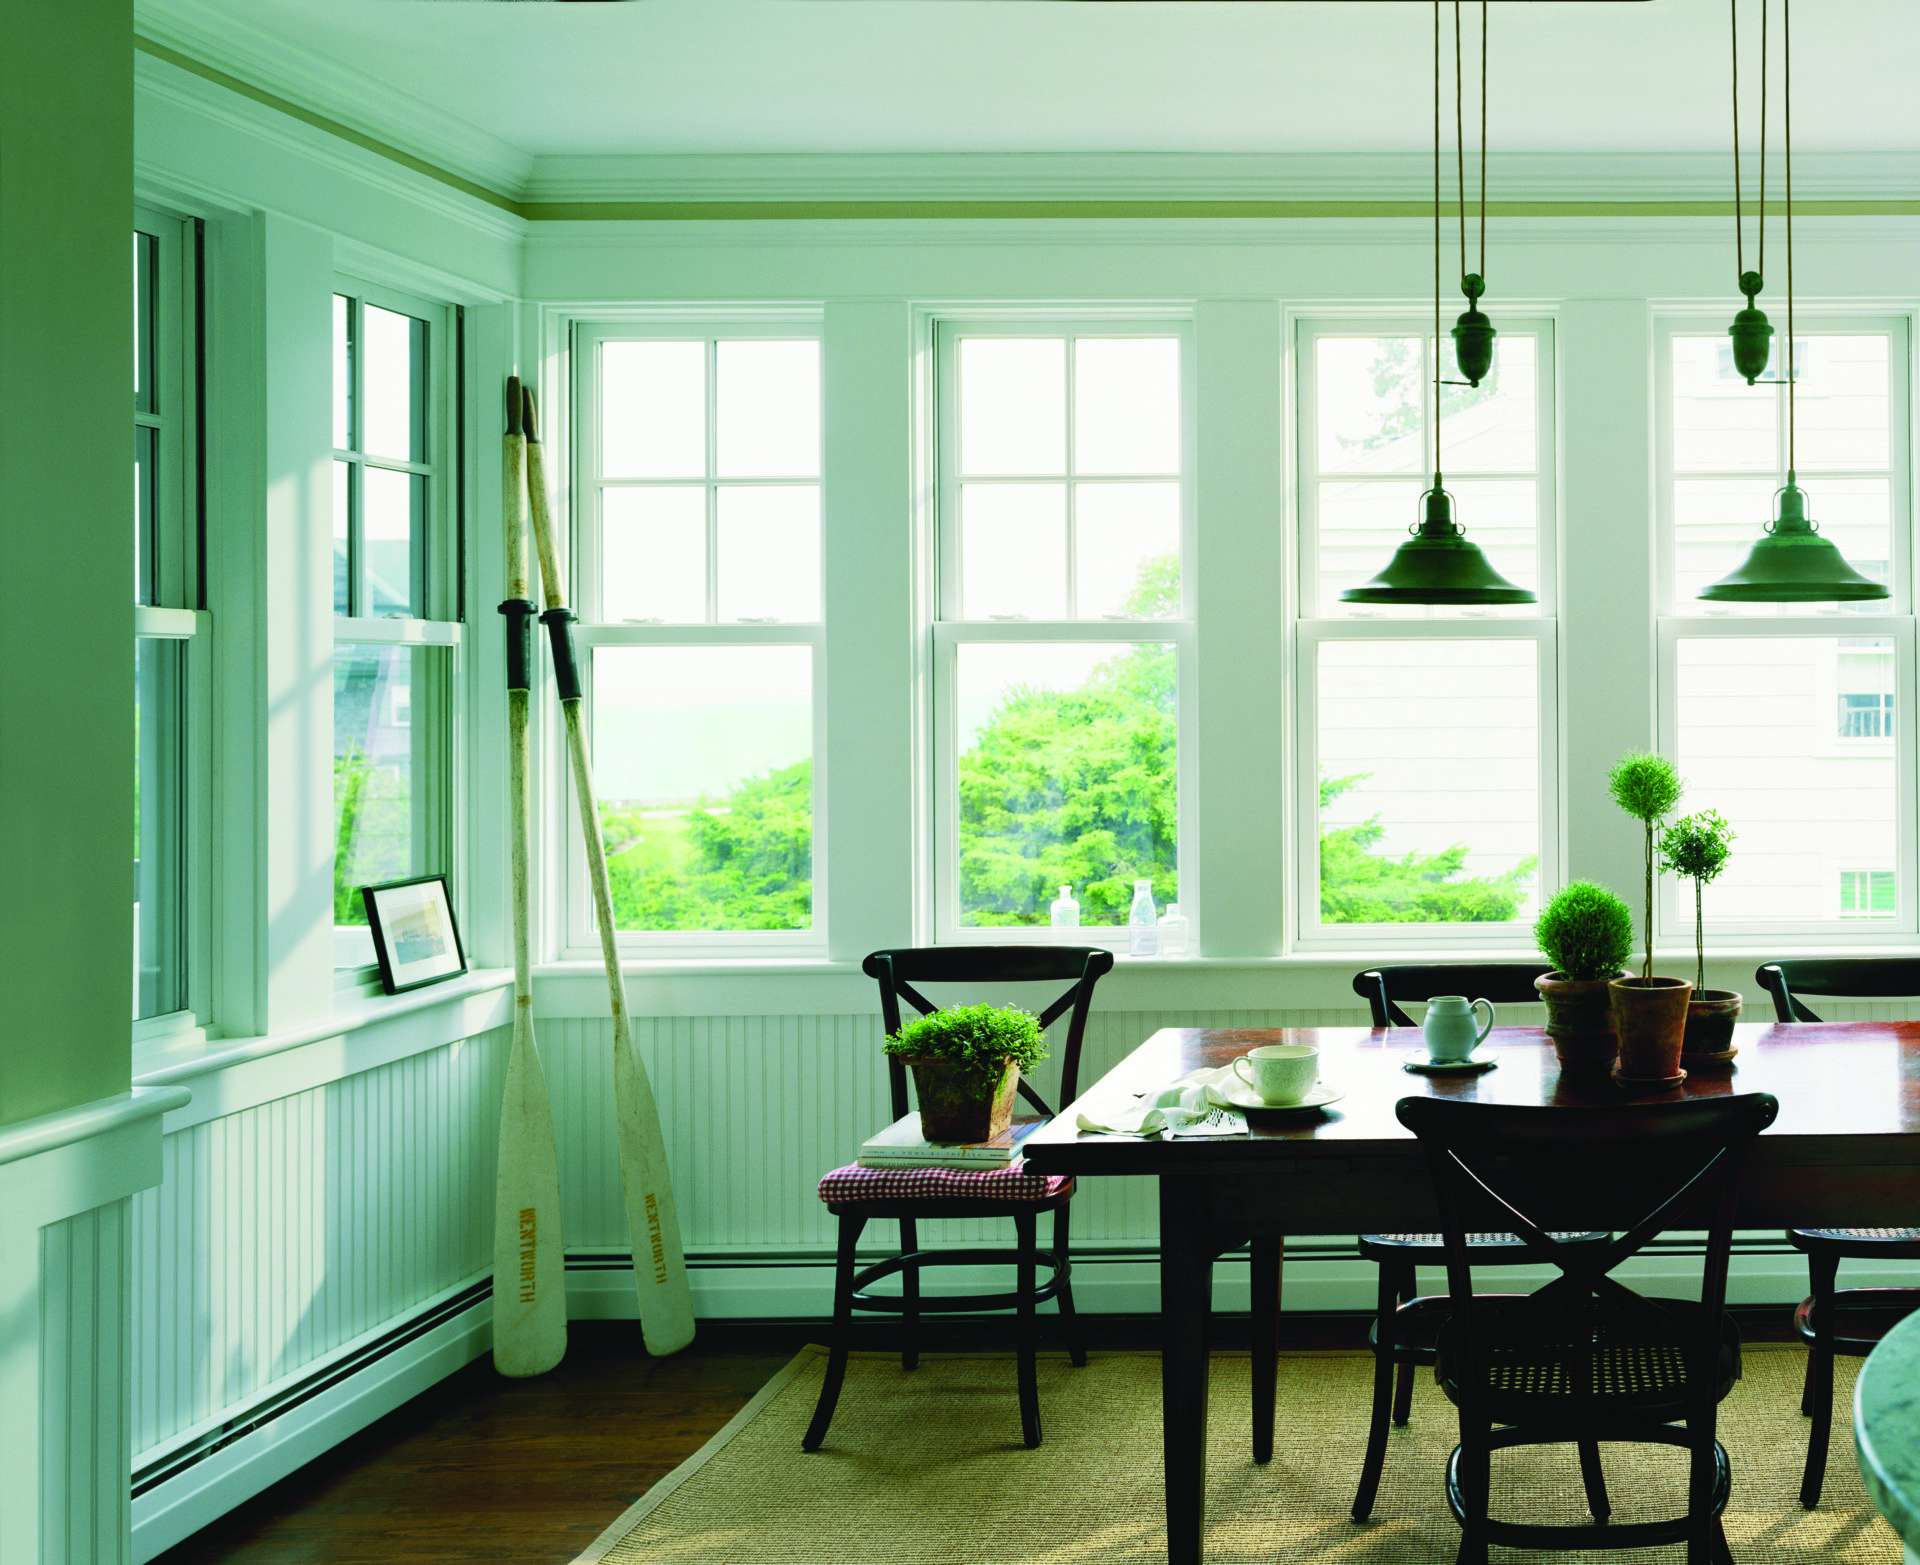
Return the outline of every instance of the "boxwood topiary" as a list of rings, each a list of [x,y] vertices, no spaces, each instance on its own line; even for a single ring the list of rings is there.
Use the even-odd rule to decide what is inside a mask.
[[[1595,980],[1616,977],[1623,969],[1633,950],[1632,911],[1623,899],[1611,890],[1593,881],[1571,881],[1553,896],[1536,920],[1534,932],[1539,949],[1558,971],[1573,980]]]
[[[1002,1060],[1012,1059],[1025,1074],[1048,1055],[1045,1036],[1033,1014],[1014,1006],[982,1004],[941,1009],[906,1024],[883,1044],[887,1055],[931,1057],[955,1062],[983,1076],[996,1074]]]

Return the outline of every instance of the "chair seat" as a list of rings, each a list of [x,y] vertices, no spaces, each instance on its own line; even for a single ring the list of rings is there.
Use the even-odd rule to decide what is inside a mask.
[[[1701,1306],[1689,1300],[1649,1299],[1671,1317],[1665,1323],[1594,1301],[1573,1308],[1537,1297],[1476,1299],[1474,1327],[1484,1364],[1483,1411],[1497,1424],[1544,1424],[1572,1418],[1589,1424],[1616,1416],[1639,1423],[1680,1419],[1688,1416],[1683,1342],[1699,1339]],[[1724,1398],[1739,1375],[1739,1333],[1732,1320],[1722,1317],[1716,1372],[1716,1400]],[[1436,1375],[1450,1400],[1461,1402],[1455,1327],[1450,1324],[1439,1338]]]
[[[1022,1159],[1006,1167],[980,1171],[939,1168],[873,1168],[849,1165],[834,1169],[821,1178],[818,1189],[821,1200],[833,1205],[848,1203],[976,1200],[995,1203],[1040,1203],[1057,1199],[1073,1185],[1073,1175],[1047,1175],[1026,1170]]]
[[[1430,1253],[1437,1262],[1444,1257],[1444,1237],[1436,1233],[1375,1233],[1360,1235],[1358,1247],[1361,1258],[1369,1260],[1411,1260]],[[1511,1232],[1468,1233],[1465,1238],[1476,1262],[1524,1262],[1539,1258]],[[1552,1232],[1551,1238],[1564,1243],[1601,1243],[1612,1239],[1607,1231]]]
[[[1787,1239],[1797,1249],[1807,1253],[1817,1248],[1858,1258],[1877,1255],[1904,1258],[1920,1258],[1920,1228],[1863,1228],[1793,1229],[1787,1231]],[[1905,1246],[1897,1252],[1893,1246]]]

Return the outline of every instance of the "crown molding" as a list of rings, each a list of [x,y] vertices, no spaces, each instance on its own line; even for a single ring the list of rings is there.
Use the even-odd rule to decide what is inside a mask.
[[[521,197],[528,204],[901,202],[1034,201],[1431,203],[1432,165],[1429,154],[1301,153],[1031,153],[1027,154],[710,154],[537,157]],[[1732,202],[1730,158],[1719,154],[1510,153],[1489,155],[1488,194],[1500,204],[1551,202]],[[1795,159],[1796,202],[1920,199],[1920,153],[1800,154]]]
[[[336,59],[290,43],[225,8],[215,8],[202,0],[134,0],[135,34],[223,74],[511,200],[518,198],[535,165],[531,154],[461,118],[427,104]]]

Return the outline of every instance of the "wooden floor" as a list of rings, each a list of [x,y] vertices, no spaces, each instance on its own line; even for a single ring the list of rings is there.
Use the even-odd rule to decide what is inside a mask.
[[[822,1339],[822,1323],[707,1322],[692,1348],[667,1360],[647,1356],[634,1323],[577,1321],[570,1329],[568,1356],[555,1371],[533,1380],[502,1380],[482,1358],[161,1556],[154,1565],[316,1565],[377,1561],[389,1565],[451,1565],[460,1562],[566,1565],[623,1510],[718,1431],[803,1344]],[[1283,1345],[1296,1351],[1364,1347],[1365,1317],[1287,1315]],[[1159,1323],[1156,1317],[1088,1317],[1089,1345],[1096,1351],[1158,1349]],[[925,1345],[965,1350],[1006,1348],[1004,1327],[946,1321]],[[1781,1340],[1787,1335],[1784,1309],[1741,1318],[1747,1340]],[[1217,1345],[1245,1348],[1245,1317],[1217,1321]],[[890,1323],[875,1323],[860,1345],[888,1348]]]

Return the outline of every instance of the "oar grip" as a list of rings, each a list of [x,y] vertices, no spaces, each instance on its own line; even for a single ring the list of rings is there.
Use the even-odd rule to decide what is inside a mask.
[[[531,687],[532,639],[531,623],[538,611],[532,602],[523,598],[511,598],[498,605],[498,612],[508,618],[506,637],[507,657],[507,687],[509,691],[529,691]]]
[[[565,608],[550,608],[539,616],[548,629],[559,699],[563,702],[580,700],[582,694],[572,628],[578,617],[572,610]]]

